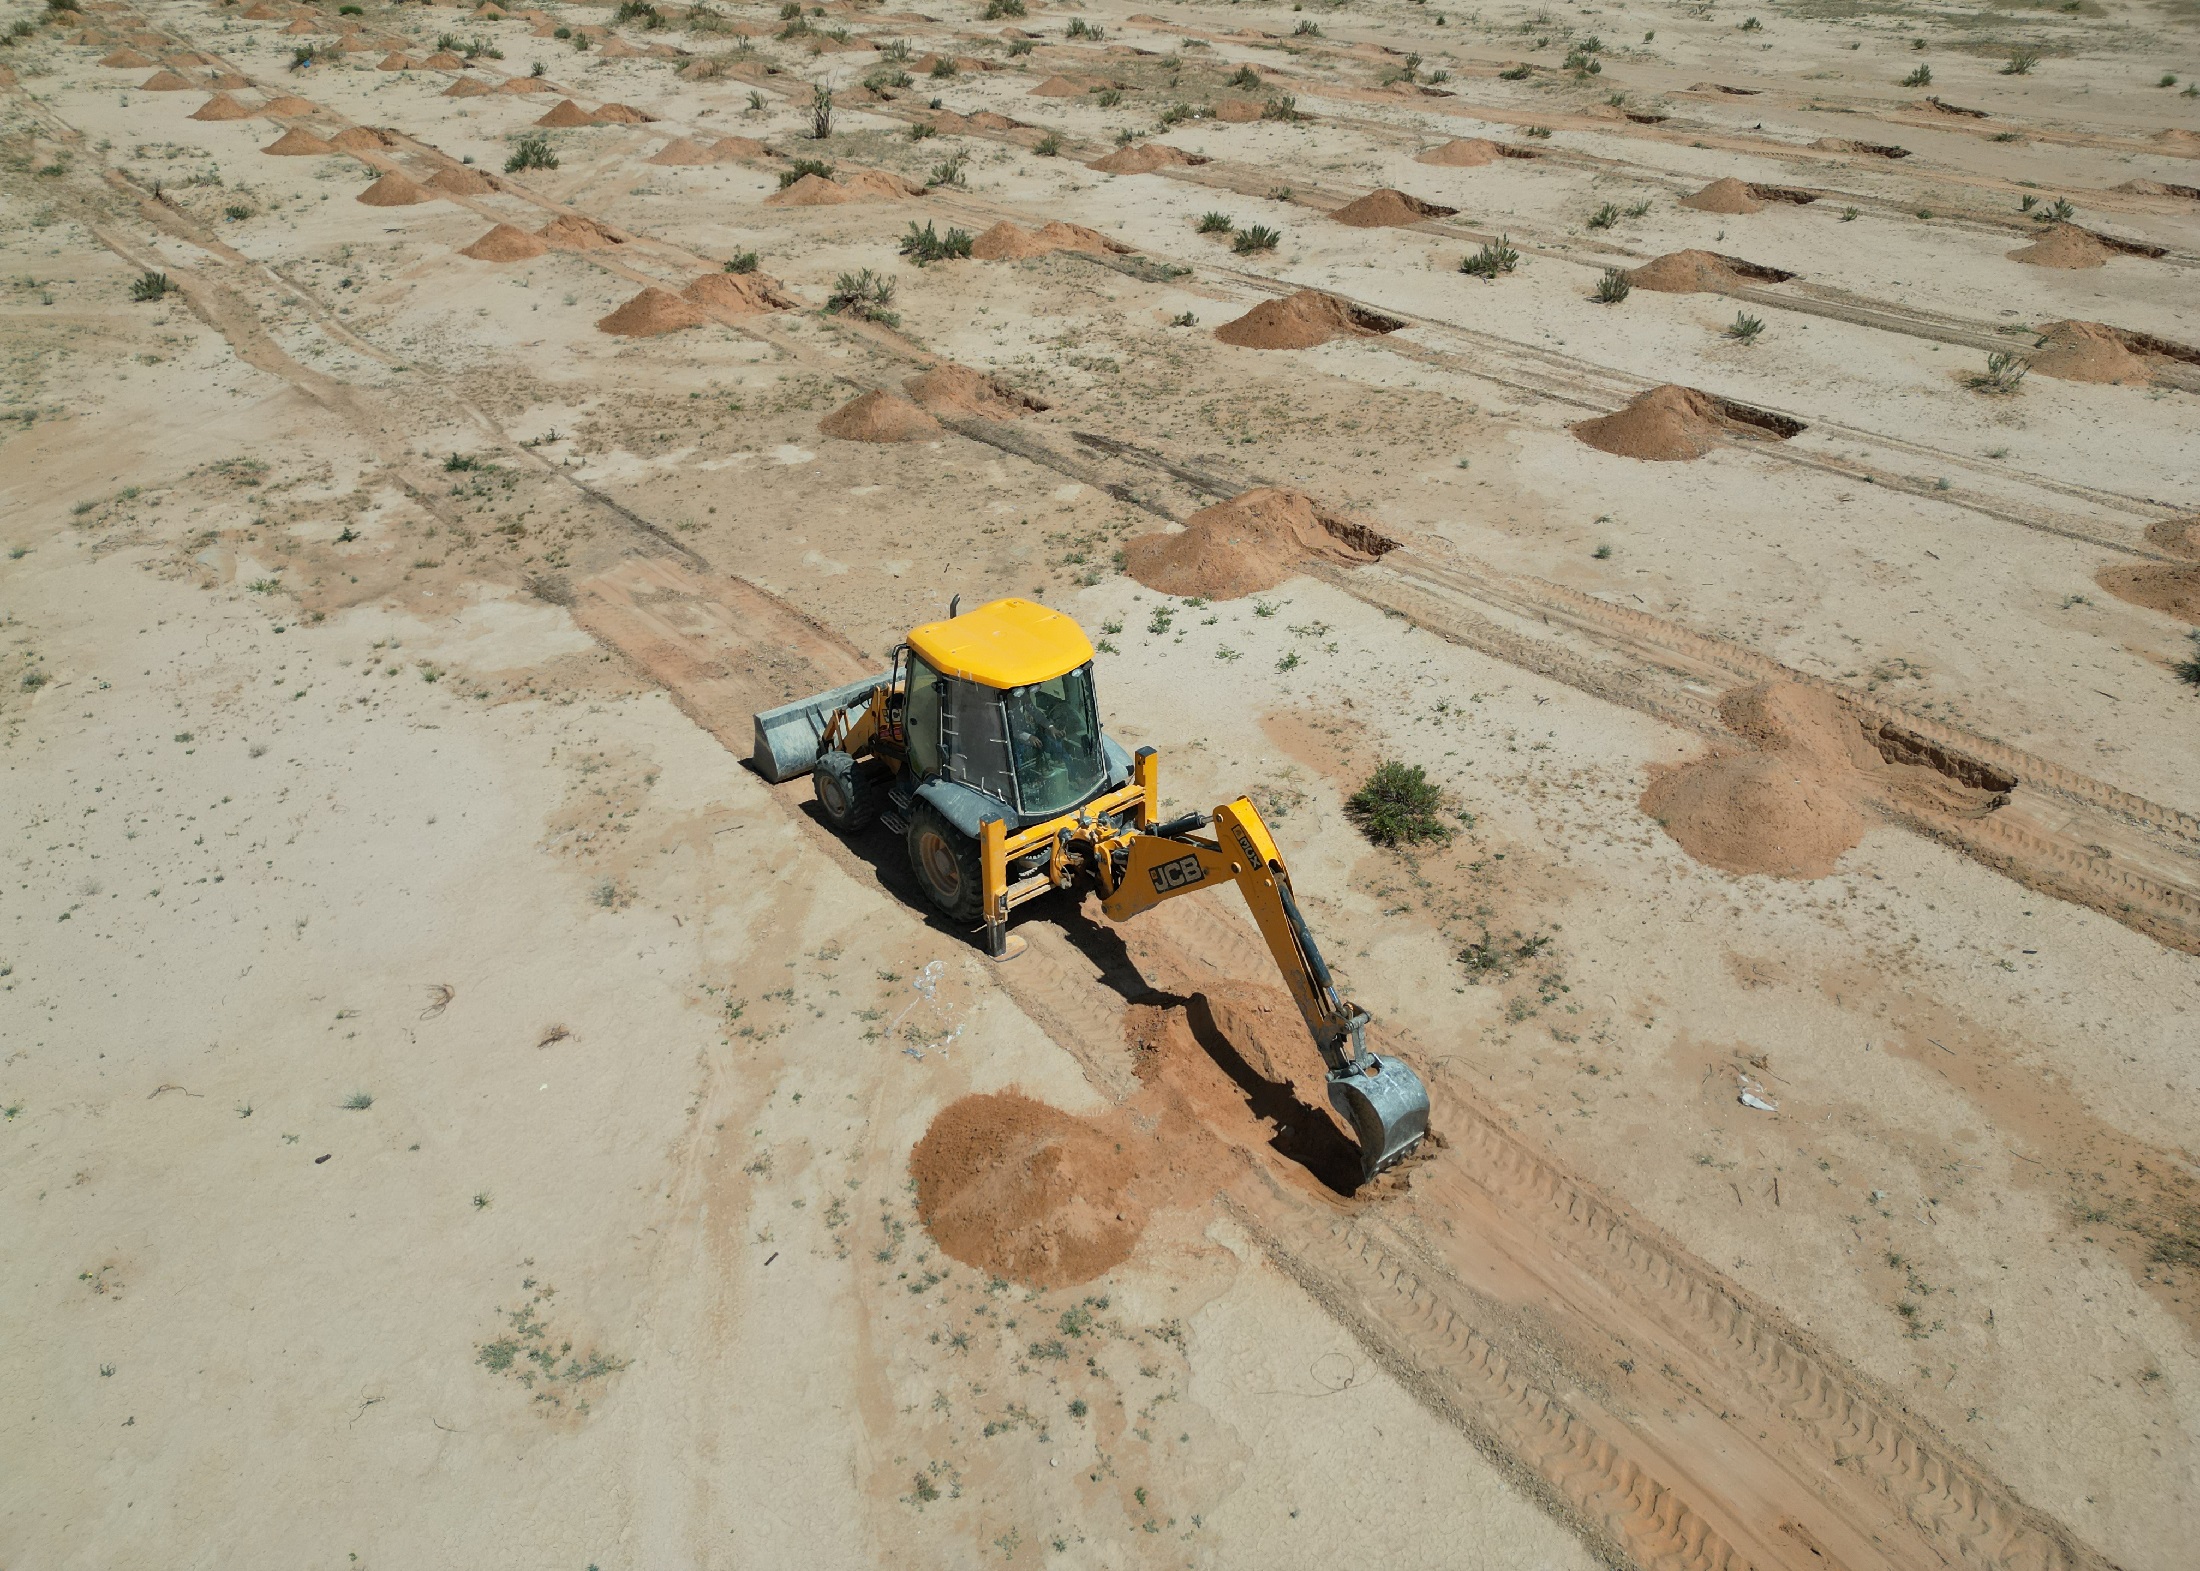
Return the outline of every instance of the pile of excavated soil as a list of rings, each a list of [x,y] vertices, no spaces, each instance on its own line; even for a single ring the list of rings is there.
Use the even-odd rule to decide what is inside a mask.
[[[1656,773],[1640,803],[1694,859],[1733,873],[1812,879],[1831,874],[1839,857],[1859,842],[1869,824],[1856,801],[1871,771],[1881,762],[1856,717],[1834,693],[1790,683],[1769,683],[1732,692],[1721,702],[1722,715],[1738,736],[1758,750],[1744,753],[1717,752],[1694,762]]]
[[[416,68],[416,62],[409,56],[401,52],[390,52],[379,62],[376,69],[384,71],[408,71]]]
[[[1034,258],[1066,249],[1097,254],[1121,254],[1133,249],[1084,226],[1058,221],[1050,222],[1035,231],[1028,231],[1008,220],[1004,219],[978,236],[973,243],[972,257],[982,260],[1020,260]]]
[[[2148,525],[2145,535],[2149,543],[2172,554],[2200,560],[2200,515],[2157,521]]]
[[[2009,258],[2025,264],[2068,270],[2087,269],[2104,265],[2114,251],[2084,229],[2065,224],[2056,224],[2039,240],[2027,246],[2005,253]]]
[[[1618,456],[1651,461],[1685,461],[1699,458],[1730,436],[1763,434],[1745,429],[1722,412],[1710,397],[1697,389],[1667,383],[1644,393],[1620,411],[1573,424],[1570,429],[1585,444]]]
[[[525,95],[552,92],[557,90],[546,82],[538,79],[525,77],[509,78],[498,86],[494,91],[508,95]]]
[[[1634,287],[1657,292],[1724,292],[1737,286],[1745,280],[1717,254],[1695,248],[1661,256],[1628,272],[1626,277]]]
[[[1083,85],[1060,75],[1053,75],[1031,88],[1029,93],[1034,96],[1078,97],[1083,95],[1086,90]]]
[[[944,1254],[968,1266],[1032,1287],[1059,1287],[1090,1280],[1124,1261],[1137,1243],[1149,1214],[1137,1195],[1142,1166],[1153,1160],[1149,1139],[1120,1135],[1014,1092],[964,1097],[942,1109],[910,1155],[918,1215]]]
[[[938,415],[1006,420],[1045,410],[1049,407],[1044,401],[1022,395],[981,373],[959,365],[945,364],[905,380],[904,389],[921,408]]]
[[[695,304],[733,315],[744,315],[790,308],[795,302],[783,294],[768,280],[757,274],[731,274],[721,272],[699,276],[682,291],[684,297]]]
[[[260,150],[265,154],[282,156],[326,155],[338,151],[331,143],[300,128],[291,128],[274,143]]]
[[[538,232],[541,238],[551,245],[572,250],[594,250],[624,244],[623,238],[605,225],[583,215],[567,214],[552,219]]]
[[[849,200],[879,199],[900,200],[922,193],[922,188],[890,172],[872,169],[850,169],[836,175],[835,182],[847,195]]]
[[[595,125],[599,123],[595,116],[582,109],[571,99],[563,99],[534,122],[537,127],[558,128],[575,128]]]
[[[1226,124],[1245,124],[1259,122],[1265,115],[1265,105],[1245,99],[1223,98],[1214,104],[1214,120]]]
[[[497,90],[472,77],[462,76],[445,89],[442,96],[453,97],[482,96],[491,95]]]
[[[317,106],[301,96],[285,94],[271,99],[260,107],[258,114],[264,117],[293,117],[307,115],[317,112]]]
[[[204,104],[194,111],[190,118],[199,121],[231,121],[251,117],[253,112],[226,93],[220,93],[211,98]]]
[[[2180,128],[2169,128],[2155,134],[2149,139],[2166,151],[2182,156],[2200,157],[2200,133]]]
[[[465,69],[465,61],[458,55],[447,50],[428,55],[422,63],[424,68],[441,71],[460,71]]]
[[[479,170],[461,165],[450,165],[442,168],[426,182],[426,190],[454,196],[487,194],[498,190],[497,182]]]
[[[909,401],[879,389],[861,395],[825,416],[818,425],[822,434],[846,440],[875,443],[894,443],[926,439],[943,429],[935,418]]]
[[[460,254],[473,259],[495,262],[505,262],[530,259],[544,254],[551,248],[542,237],[500,222],[471,245],[461,250]]]
[[[1187,153],[1166,144],[1148,142],[1125,147],[1087,165],[1097,171],[1111,173],[1147,173],[1174,166],[1193,166],[1210,162],[1206,157]]]
[[[190,80],[174,71],[163,69],[147,79],[140,87],[140,91],[153,92],[188,90],[194,85]]]
[[[1423,151],[1415,156],[1416,163],[1446,167],[1479,167],[1498,161],[1504,155],[1497,143],[1484,138],[1459,138]]]
[[[1764,204],[1753,195],[1747,184],[1733,177],[1727,177],[1715,181],[1690,196],[1682,198],[1679,205],[1697,210],[1729,215],[1748,214],[1761,211]]]
[[[1429,218],[1452,216],[1458,209],[1428,203],[1394,189],[1383,187],[1331,212],[1328,216],[1334,221],[1356,227],[1407,226]]]
[[[1148,534],[1130,539],[1124,546],[1124,571],[1146,587],[1171,595],[1229,599],[1270,589],[1292,576],[1303,563],[1320,559],[1352,566],[1375,560],[1398,544],[1366,525],[1326,510],[1306,494],[1285,488],[1260,487],[1194,513],[1181,532]]]
[[[2104,568],[2095,575],[2098,586],[2125,602],[2155,611],[2200,627],[2200,565],[2176,564],[2144,564]]]
[[[836,182],[813,173],[808,173],[764,199],[764,205],[792,207],[801,207],[842,204],[851,200],[850,193]]]
[[[386,207],[417,204],[433,200],[434,196],[401,172],[392,171],[383,175],[357,196],[356,200],[367,205]]]
[[[1244,315],[1215,329],[1214,336],[1223,343],[1256,349],[1292,349],[1312,347],[1339,336],[1372,336],[1397,330],[1404,323],[1360,309],[1335,296],[1312,290],[1301,290],[1289,296],[1260,303]]]
[[[635,337],[655,336],[702,324],[708,319],[688,300],[656,286],[650,285],[595,324],[599,331],[616,336]]]
[[[397,137],[392,133],[365,126],[348,126],[329,139],[332,145],[341,150],[356,152],[378,152],[395,148],[399,145]]]
[[[666,144],[646,161],[653,165],[666,166],[707,165],[720,161],[711,149],[687,137],[680,137]]]
[[[758,140],[735,136],[725,136],[710,144],[710,151],[715,158],[721,161],[763,158],[767,152],[766,144]]]
[[[2057,379],[2099,383],[2145,383],[2151,380],[2151,368],[2142,356],[2132,353],[2116,330],[2102,323],[2072,320],[2049,323],[2040,329],[2043,342],[2031,362],[2032,370]]]
[[[659,117],[633,107],[619,103],[606,103],[598,107],[594,114],[598,123],[639,124],[654,123]]]
[[[144,69],[154,65],[154,59],[124,45],[97,62],[104,67],[127,69]]]

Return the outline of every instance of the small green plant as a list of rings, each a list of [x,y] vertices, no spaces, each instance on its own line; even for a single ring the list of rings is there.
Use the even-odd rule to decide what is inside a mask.
[[[828,162],[812,159],[794,159],[788,168],[780,171],[778,177],[780,189],[785,189],[806,176],[813,175],[825,180],[832,180],[836,168]]]
[[[357,1111],[370,1109],[374,1102],[373,1094],[363,1091],[356,1091],[343,1100],[341,1105],[344,1109]]]
[[[1065,37],[1073,39],[1081,38],[1098,41],[1104,37],[1103,30],[1088,23],[1081,18],[1072,18],[1065,31]]]
[[[148,270],[140,275],[130,286],[131,300],[140,303],[159,301],[175,287],[163,271]]]
[[[478,470],[483,467],[481,461],[471,456],[463,455],[453,452],[447,456],[443,466],[444,471],[453,473]]]
[[[934,166],[927,183],[930,188],[951,187],[961,188],[966,185],[965,172],[968,156],[959,150],[949,158]]]
[[[733,274],[752,274],[758,271],[761,259],[755,250],[736,253],[724,262],[723,271]]]
[[[911,58],[911,49],[906,40],[896,39],[887,42],[879,51],[881,59],[898,64],[905,63]],[[795,13],[800,14],[798,5]]]
[[[2000,74],[2014,76],[2024,76],[2032,73],[2042,58],[2038,51],[2030,48],[2019,48],[2012,51],[2001,69]]]
[[[1860,216],[1860,209],[1853,206],[1843,208],[1838,221],[1845,223],[1856,221]]]
[[[1745,313],[1738,313],[1736,318],[1725,330],[1725,334],[1746,346],[1752,346],[1765,327],[1763,320]]]
[[[472,1198],[472,1205],[477,1210],[485,1210],[492,1204],[492,1197],[488,1191],[475,1192]]]
[[[250,206],[240,203],[231,203],[224,208],[224,217],[233,222],[240,222],[253,216],[253,210]]]
[[[932,221],[927,220],[921,227],[912,222],[899,244],[899,254],[908,257],[920,267],[938,261],[967,258],[972,254],[973,236],[959,228],[950,228],[944,236],[936,232]]]
[[[2187,634],[2191,647],[2185,657],[2171,664],[2172,674],[2181,682],[2196,689],[2200,689],[2200,631],[2195,631]]]
[[[1322,37],[1322,31],[1316,22],[1305,20],[1300,22],[1294,27],[1292,36],[1299,37]]]
[[[293,50],[288,69],[293,72],[309,69],[315,62],[315,54],[312,46],[297,46]]]
[[[1606,269],[1600,278],[1592,297],[1595,302],[1605,304],[1617,304],[1625,301],[1631,292],[1631,283],[1624,270],[1615,267]]]
[[[1385,760],[1346,803],[1346,814],[1372,843],[1386,846],[1448,840],[1453,832],[1438,815],[1443,802],[1441,788],[1427,778],[1423,766]]]
[[[1502,275],[1516,270],[1520,259],[1517,250],[1509,245],[1509,235],[1501,235],[1498,240],[1484,243],[1477,252],[1463,259],[1459,268],[1459,272],[1493,281]]]
[[[1613,555],[1613,547],[1608,544],[1599,544],[1592,552],[1593,559],[1600,561],[1609,560]]]
[[[908,137],[913,142],[935,138],[938,133],[936,127],[927,122],[912,122],[908,128]]]
[[[943,56],[935,60],[928,73],[929,77],[935,80],[946,80],[954,78],[959,74],[953,59]]]
[[[1197,232],[1204,234],[1211,233],[1230,233],[1234,227],[1234,221],[1230,216],[1218,211],[1210,210],[1202,215],[1197,222]]]
[[[1901,81],[1900,85],[1913,88],[1931,85],[1933,78],[1932,70],[1929,65],[1921,64],[1916,67]]]
[[[559,167],[559,159],[545,135],[535,134],[521,137],[508,157],[504,167],[507,173],[516,173],[534,169],[551,170]]]
[[[1169,325],[1173,327],[1187,328],[1197,326],[1197,318],[1193,312],[1185,311],[1170,319]]]
[[[2075,216],[2076,208],[2068,199],[2058,197],[2054,202],[2034,213],[2035,221],[2044,223],[2067,222]]]
[[[1308,117],[1298,110],[1294,95],[1281,95],[1266,102],[1262,108],[1262,120],[1291,123],[1303,121]]]
[[[882,276],[867,268],[855,273],[840,273],[825,308],[829,314],[844,314],[890,327],[899,326],[900,316],[890,309],[896,286],[896,280],[890,275]]]
[[[1262,85],[1262,80],[1258,72],[1251,65],[1242,65],[1238,70],[1226,79],[1226,85],[1251,90],[1258,90]]]
[[[2029,363],[2011,351],[1995,351],[1989,354],[1985,371],[1968,377],[1968,384],[1976,391],[1993,395],[2010,395],[2018,392],[2029,370]]]
[[[1532,73],[1532,67],[1525,63],[1520,63],[1502,70],[1498,74],[1501,80],[1513,81],[1526,80]]]
[[[1103,108],[1114,108],[1121,104],[1123,96],[1121,90],[1110,87],[1100,90],[1094,95],[1096,103]]]
[[[812,138],[821,141],[828,139],[832,133],[834,101],[833,91],[826,83],[814,84],[811,107]]]
[[[1030,55],[1034,51],[1035,45],[1033,40],[1027,38],[1009,39],[1005,51],[1012,59]]]
[[[1050,158],[1059,156],[1063,149],[1063,140],[1059,132],[1048,130],[1034,146],[1033,151],[1037,156]]]
[[[982,17],[985,21],[998,20],[1010,18],[1024,18],[1028,14],[1025,0],[989,0]]]
[[[2157,82],[2157,88],[2170,88],[2177,86],[2178,78],[2174,73],[2164,73]]]
[[[1235,234],[1232,243],[1232,251],[1240,255],[1248,255],[1276,249],[1282,237],[1279,232],[1265,225],[1252,225]]]
[[[1739,29],[1746,32],[1762,31],[1762,24],[1759,18],[1752,16],[1745,19]]]
[[[1621,215],[1620,210],[1615,204],[1606,202],[1588,219],[1588,227],[1594,230],[1603,230],[1612,228],[1618,221]]]

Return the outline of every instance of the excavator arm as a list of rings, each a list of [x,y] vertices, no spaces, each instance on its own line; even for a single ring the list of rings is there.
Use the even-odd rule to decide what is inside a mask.
[[[1364,1044],[1367,1015],[1342,997],[1296,903],[1287,868],[1262,818],[1249,800],[1242,797],[1217,807],[1211,816],[1196,814],[1123,835],[1098,857],[1103,911],[1113,921],[1123,921],[1174,897],[1226,883],[1237,884],[1295,1001],[1326,1068],[1329,1100],[1353,1130],[1362,1150],[1364,1179],[1410,1154],[1427,1132],[1429,1102],[1421,1080],[1401,1060],[1380,1058]],[[1213,839],[1194,833],[1212,824]]]

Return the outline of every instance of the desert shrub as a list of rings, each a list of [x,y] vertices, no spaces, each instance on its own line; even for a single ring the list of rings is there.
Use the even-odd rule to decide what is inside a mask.
[[[1631,283],[1623,270],[1616,268],[1606,268],[1592,296],[1597,303],[1614,304],[1623,302],[1631,292]]]
[[[1262,86],[1262,81],[1257,71],[1250,65],[1243,65],[1226,80],[1227,85],[1242,88],[1256,90]]]
[[[833,91],[827,84],[818,83],[813,86],[811,109],[812,137],[816,140],[825,140],[832,134],[833,116]]]
[[[1919,64],[1899,84],[1906,87],[1919,87],[1931,85],[1933,78],[1932,70],[1929,65]]]
[[[752,274],[758,271],[761,259],[755,250],[736,253],[723,264],[724,272],[732,274]]]
[[[175,287],[164,272],[149,270],[142,273],[130,286],[131,299],[136,303],[159,301]]]
[[[1201,216],[1197,223],[1197,233],[1227,233],[1233,230],[1234,222],[1229,216],[1219,211],[1209,211]]]
[[[868,267],[856,273],[840,273],[825,308],[829,314],[845,314],[891,327],[899,325],[899,315],[890,309],[897,282],[891,275],[876,275]]]
[[[1498,73],[1501,80],[1515,81],[1527,79],[1532,73],[1532,67],[1522,62]]]
[[[2187,634],[2192,646],[2191,651],[2182,659],[2172,663],[2172,672],[2179,680],[2192,687],[2200,688],[2200,630]]]
[[[910,258],[920,267],[932,262],[968,258],[972,253],[973,238],[966,230],[951,227],[943,236],[936,232],[933,222],[928,220],[921,227],[912,221],[907,232],[899,242],[899,254]]]
[[[521,137],[504,165],[507,173],[514,173],[536,169],[551,170],[559,167],[559,159],[546,137],[538,134]]]
[[[1028,15],[1025,0],[989,0],[982,15],[984,20],[999,20],[1007,18],[1023,18]]]
[[[1999,74],[2021,76],[2031,74],[2041,59],[2039,51],[2029,48],[2017,48],[2011,52]]]
[[[1057,131],[1048,130],[1033,147],[1033,151],[1038,157],[1055,157],[1060,155],[1063,149],[1063,139]]]
[[[1616,224],[1620,216],[1620,209],[1614,204],[1606,202],[1588,219],[1588,227],[1594,230],[1609,229]]]
[[[1293,30],[1293,36],[1300,37],[1319,37],[1323,35],[1319,25],[1310,20],[1305,20],[1298,23]]]
[[[1452,830],[1437,817],[1442,805],[1441,787],[1428,779],[1422,766],[1390,761],[1382,762],[1346,803],[1346,816],[1374,843],[1385,846],[1447,840]]]
[[[2010,395],[2018,392],[2029,370],[2029,363],[2011,351],[1995,351],[1989,354],[1984,372],[1971,375],[1966,380],[1975,391],[1994,395]]]
[[[1281,236],[1279,232],[1265,225],[1252,225],[1237,233],[1232,240],[1232,250],[1238,255],[1250,255],[1264,251],[1272,251],[1280,244]]]
[[[1281,95],[1268,101],[1262,108],[1262,120],[1286,122],[1297,122],[1308,118],[1296,108],[1295,96]]]
[[[1725,330],[1725,334],[1746,346],[1752,345],[1764,329],[1765,324],[1762,319],[1743,313],[1738,313],[1736,318]]]
[[[813,159],[794,159],[787,169],[780,171],[778,177],[780,189],[785,189],[807,175],[815,175],[822,179],[830,180],[834,177],[835,166],[825,161]]]
[[[1065,37],[1074,39],[1083,38],[1099,42],[1104,36],[1103,30],[1086,22],[1081,18],[1074,18],[1069,23],[1065,31]]]
[[[965,173],[968,155],[959,151],[933,167],[927,182],[929,187],[950,186],[960,188],[966,186]]]
[[[1478,276],[1493,281],[1501,275],[1516,270],[1520,259],[1517,250],[1509,245],[1509,236],[1500,236],[1498,240],[1484,243],[1477,252],[1462,260],[1459,271],[1472,276]]]

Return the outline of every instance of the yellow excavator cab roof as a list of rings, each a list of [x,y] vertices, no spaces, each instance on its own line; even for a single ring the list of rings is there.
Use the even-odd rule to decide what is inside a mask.
[[[998,600],[952,618],[914,628],[907,637],[912,650],[937,672],[995,689],[1008,689],[1046,681],[1082,666],[1094,658],[1093,646],[1072,618],[1034,602],[1015,597]]]

